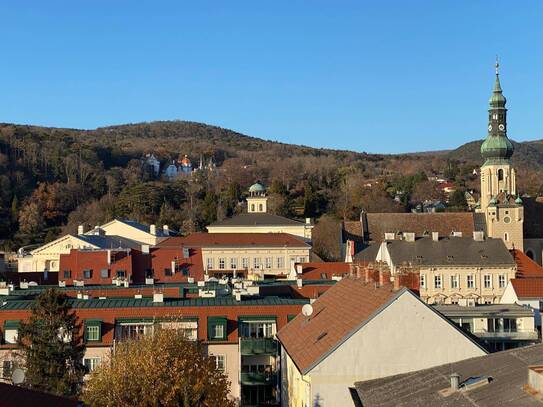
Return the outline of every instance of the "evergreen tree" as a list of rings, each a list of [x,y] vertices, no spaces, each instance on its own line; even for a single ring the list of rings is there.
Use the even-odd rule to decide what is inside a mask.
[[[84,350],[84,345],[80,333],[80,326],[68,303],[68,297],[57,290],[49,289],[37,297],[29,321],[21,323],[17,341],[26,370],[25,383],[28,387],[62,396],[73,396],[78,394],[85,371],[82,361]]]

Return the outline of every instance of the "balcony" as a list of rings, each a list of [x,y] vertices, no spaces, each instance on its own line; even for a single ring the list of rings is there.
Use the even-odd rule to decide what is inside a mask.
[[[278,346],[277,341],[272,338],[240,338],[240,350],[242,356],[265,355],[272,355],[277,354]]]
[[[277,373],[267,373],[251,372],[249,373],[241,373],[241,384],[249,386],[266,385],[277,385]]]
[[[523,330],[515,331],[505,331],[507,330],[490,332],[484,331],[473,332],[474,335],[482,339],[493,340],[538,340],[539,336],[537,330],[531,330],[521,331]]]

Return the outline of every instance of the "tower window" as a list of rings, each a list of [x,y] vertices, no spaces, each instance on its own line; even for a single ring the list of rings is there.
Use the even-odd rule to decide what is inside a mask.
[[[502,181],[504,177],[503,173],[503,169],[499,169],[498,172],[498,181]]]
[[[505,232],[504,235],[504,239],[505,241],[509,241],[509,236],[507,232]]]
[[[496,114],[493,114],[493,119],[496,120],[498,119],[498,114],[494,113]]]

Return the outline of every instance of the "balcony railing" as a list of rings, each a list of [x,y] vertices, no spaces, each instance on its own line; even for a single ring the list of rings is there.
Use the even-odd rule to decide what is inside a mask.
[[[271,355],[276,354],[278,349],[278,345],[276,340],[272,338],[240,338],[240,348],[242,356],[263,355]]]
[[[263,373],[251,372],[249,373],[241,373],[241,385],[277,385],[277,373]]]
[[[538,331],[534,330],[526,331],[507,331],[496,331],[492,332],[484,331],[472,332],[476,336],[484,339],[509,340],[537,340],[539,336],[538,335]]]

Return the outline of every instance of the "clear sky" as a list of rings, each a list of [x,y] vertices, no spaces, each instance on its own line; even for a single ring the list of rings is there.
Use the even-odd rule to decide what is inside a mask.
[[[543,0],[310,1],[233,1],[120,1],[0,1],[0,121],[87,129],[122,123],[176,119],[203,122],[229,128],[253,136],[291,143],[374,152],[404,152],[451,148],[486,135],[486,108],[493,82],[495,54],[500,54],[502,84],[509,106],[509,137],[519,141],[543,138]]]

